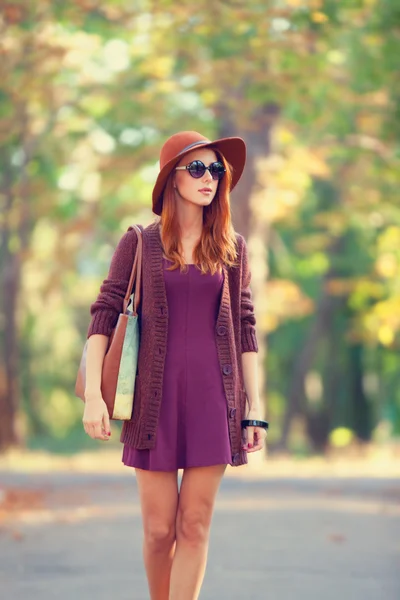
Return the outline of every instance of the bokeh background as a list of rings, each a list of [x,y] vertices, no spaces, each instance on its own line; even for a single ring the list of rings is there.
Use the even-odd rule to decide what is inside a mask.
[[[83,403],[74,396],[74,383],[90,317],[89,309],[106,274],[115,245],[131,223],[151,223],[151,192],[158,170],[159,151],[166,138],[179,130],[194,129],[212,138],[234,135],[243,136],[249,149],[246,171],[232,198],[233,226],[248,240],[260,346],[260,388],[270,427],[268,451],[305,456],[353,447],[395,445],[400,435],[400,227],[399,188],[400,147],[399,4],[390,0],[267,0],[174,2],[159,0],[33,0],[0,2],[0,292],[0,449],[3,454],[14,448],[66,453],[99,447],[82,429]],[[119,449],[118,423],[113,423],[113,443]]]

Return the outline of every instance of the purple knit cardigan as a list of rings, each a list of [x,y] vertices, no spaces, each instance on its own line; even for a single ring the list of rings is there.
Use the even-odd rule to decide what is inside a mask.
[[[163,273],[163,249],[158,222],[155,221],[145,228],[141,226],[143,241],[143,257],[140,306],[138,312],[139,320],[140,342],[132,419],[123,423],[120,441],[138,449],[155,448],[157,427],[162,399],[163,376],[167,343],[168,321],[168,308]],[[246,242],[241,234],[236,233],[238,257],[238,266],[228,267],[224,264],[224,280],[219,309],[215,327],[215,339],[227,405],[227,414],[233,467],[247,463],[247,453],[241,449],[241,420],[244,416],[246,405],[246,393],[243,380],[241,353],[250,351],[258,352],[254,310],[250,286],[251,274],[249,267]],[[112,258],[107,278],[103,281],[97,298],[90,308],[92,318],[88,329],[87,338],[94,334],[110,335],[117,322],[122,307],[137,246],[137,235],[134,228],[130,226],[119,242]]]

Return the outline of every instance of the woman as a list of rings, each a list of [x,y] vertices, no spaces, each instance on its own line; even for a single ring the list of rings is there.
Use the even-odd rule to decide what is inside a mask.
[[[247,453],[262,450],[267,424],[261,417],[257,375],[257,342],[246,244],[244,238],[234,231],[231,222],[229,192],[237,184],[245,165],[245,143],[239,138],[225,138],[213,142],[196,132],[186,131],[171,136],[161,149],[160,170],[153,192],[153,212],[161,217],[142,230],[143,252],[141,305],[139,310],[140,344],[132,420],[124,422],[120,439],[124,445],[122,459],[125,465],[135,468],[140,498],[144,532],[144,561],[152,600],[190,600],[198,598],[206,567],[210,527],[216,495],[227,464],[236,466],[247,463]],[[108,414],[100,392],[101,368],[109,337],[121,310],[137,245],[137,232],[131,226],[119,242],[112,259],[109,272],[91,309],[92,318],[88,332],[86,400],[83,420],[85,431],[93,438],[106,440],[110,434]],[[181,484],[178,491],[178,469],[184,469]]]

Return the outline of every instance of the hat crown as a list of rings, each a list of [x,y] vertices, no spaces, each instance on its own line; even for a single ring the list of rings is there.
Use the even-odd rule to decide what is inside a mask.
[[[183,131],[173,135],[163,144],[160,154],[160,169],[162,169],[168,162],[176,157],[190,146],[192,145],[195,149],[198,143],[201,147],[202,143],[211,143],[211,140],[210,140],[199,133],[195,131]]]

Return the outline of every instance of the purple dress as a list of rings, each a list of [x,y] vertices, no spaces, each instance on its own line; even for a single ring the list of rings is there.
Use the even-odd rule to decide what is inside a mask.
[[[181,273],[179,269],[172,271],[165,270],[172,263],[163,256],[164,276],[168,306],[168,337],[163,382],[163,392],[155,448],[139,450],[124,444],[122,462],[128,466],[149,470],[168,471],[190,467],[208,466],[220,464],[231,464],[231,451],[228,426],[228,410],[218,358],[215,331],[223,283],[223,272],[203,275],[194,264],[189,264],[187,273]]]

